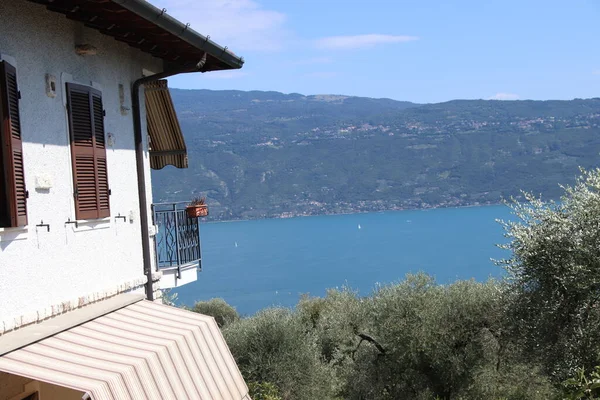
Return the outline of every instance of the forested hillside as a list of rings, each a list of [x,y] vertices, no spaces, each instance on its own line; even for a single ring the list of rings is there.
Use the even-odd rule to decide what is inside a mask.
[[[186,200],[197,193],[207,195],[212,217],[220,219],[256,218],[412,208],[473,205],[499,202],[501,198],[519,194],[521,189],[555,198],[560,192],[559,184],[571,184],[580,167],[592,167],[600,164],[600,98],[566,101],[510,101],[460,100],[443,103],[421,105],[390,100],[327,95],[314,96],[268,92],[212,91],[204,90],[171,90],[187,143],[190,167],[186,171],[168,167],[152,174],[155,201]]]

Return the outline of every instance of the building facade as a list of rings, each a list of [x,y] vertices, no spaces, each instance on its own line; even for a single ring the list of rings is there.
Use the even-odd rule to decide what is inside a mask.
[[[131,108],[130,86],[144,71],[162,72],[162,64],[160,60],[38,5],[28,1],[2,2],[0,32],[0,56],[3,64],[13,66],[20,97],[18,101],[24,182],[26,209],[26,220],[11,224],[7,217],[0,231],[0,310],[1,332],[18,327],[22,322],[52,314],[52,308],[77,305],[83,296],[102,296],[128,290],[143,293],[146,279],[143,270],[140,218],[132,117]],[[94,90],[102,104],[105,142],[106,181],[104,190],[110,190],[110,195],[103,193],[105,213],[98,217],[87,215],[81,218],[77,215],[68,94],[68,84],[77,84]],[[97,54],[84,56],[76,54],[75,46],[80,43],[93,43]],[[148,171],[148,199],[151,196]],[[3,171],[6,178],[12,171]]]
[[[203,72],[240,67],[244,61],[142,0],[84,0],[38,1],[19,0],[0,2],[0,120],[1,124],[0,181],[0,372],[0,399],[117,398],[118,388],[100,389],[104,384],[67,376],[53,381],[41,362],[37,373],[19,375],[21,356],[39,344],[73,332],[71,319],[84,326],[110,313],[123,313],[124,323],[143,326],[145,313],[156,312],[156,324],[166,321],[188,320],[191,331],[208,326],[204,340],[190,346],[190,361],[203,355],[194,346],[219,353],[223,366],[197,365],[203,376],[216,376],[213,383],[192,390],[193,373],[188,381],[181,377],[181,388],[163,392],[159,382],[154,389],[133,390],[139,377],[122,384],[130,398],[184,398],[243,398],[248,392],[220,335],[209,320],[197,320],[180,312],[144,307],[145,299],[160,303],[160,279],[164,273],[168,287],[195,280],[198,257],[184,258],[183,251],[161,271],[156,251],[155,235],[162,233],[152,201],[149,167],[170,164],[186,167],[185,146],[163,78],[181,72]],[[171,215],[161,214],[163,223],[172,219],[182,235],[198,236],[197,223],[175,206]],[[187,331],[184,323],[166,329]],[[68,371],[67,355],[58,354]],[[104,382],[113,378],[98,376],[95,381]],[[220,377],[216,371],[225,367],[228,372]],[[173,367],[164,374],[180,374]],[[234,390],[223,382],[236,382]],[[142,378],[140,388],[148,383]]]

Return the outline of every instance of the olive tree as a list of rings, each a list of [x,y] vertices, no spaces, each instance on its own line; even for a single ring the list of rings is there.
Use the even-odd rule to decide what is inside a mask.
[[[202,314],[214,317],[219,327],[221,328],[240,319],[239,315],[235,308],[227,303],[223,298],[214,298],[209,300],[196,302],[190,310]]]
[[[480,398],[521,400],[530,399],[549,399],[554,392],[548,381],[535,367],[522,362],[504,327],[505,287],[498,282],[459,281],[448,285],[438,285],[432,277],[425,274],[409,275],[402,282],[378,287],[370,296],[362,297],[351,289],[329,290],[325,298],[303,298],[297,306],[298,313],[307,328],[316,335],[323,362],[330,363],[341,382],[338,397],[346,399],[467,399]]]
[[[432,277],[422,274],[409,276],[403,282],[378,288],[373,295],[369,314],[370,326],[366,333],[369,341],[357,353],[353,376],[348,379],[350,398],[397,399],[439,398],[454,399],[472,384],[476,372],[484,366],[497,363],[498,351],[499,319],[498,309],[499,289],[492,283],[488,284],[471,281],[463,281],[448,285],[437,285]]]
[[[497,262],[506,268],[513,296],[512,308],[507,315],[512,316],[515,336],[521,338],[529,355],[540,361],[557,382],[574,373],[579,366],[590,370],[598,363],[600,350],[600,169],[584,171],[573,186],[564,187],[564,194],[559,202],[545,202],[529,194],[525,194],[525,202],[513,201],[510,205],[518,219],[514,221],[500,221],[503,225],[510,242],[500,247],[513,251],[511,258]]]
[[[258,383],[258,387],[270,384],[275,386],[279,395],[284,400],[296,400],[331,399],[336,387],[334,374],[327,364],[322,362],[315,335],[308,331],[298,316],[290,310],[282,308],[272,308],[261,311],[249,318],[242,319],[227,326],[223,331],[226,340],[246,381]]]

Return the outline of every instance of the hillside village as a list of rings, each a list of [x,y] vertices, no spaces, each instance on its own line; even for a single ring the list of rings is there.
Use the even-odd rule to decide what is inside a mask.
[[[474,100],[422,105],[391,100],[336,96],[308,96],[270,92],[220,92],[185,90],[173,90],[174,101],[189,141],[190,152],[199,155],[191,163],[189,172],[179,179],[173,180],[168,169],[154,172],[153,178],[158,182],[156,196],[167,201],[179,195],[206,194],[213,205],[212,219],[278,218],[298,216],[392,210],[496,204],[511,196],[519,196],[522,188],[553,198],[561,192],[558,183],[569,184],[581,167],[593,166],[600,151],[600,137],[595,133],[600,127],[600,99],[561,101],[527,101],[509,102]]]

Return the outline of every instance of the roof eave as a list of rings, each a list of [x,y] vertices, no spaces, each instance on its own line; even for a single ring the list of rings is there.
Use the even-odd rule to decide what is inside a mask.
[[[178,37],[196,48],[201,50],[220,60],[230,68],[226,69],[241,69],[244,63],[243,58],[237,56],[230,52],[225,48],[220,46],[206,37],[200,34],[176,19],[166,14],[166,12],[156,7],[144,0],[111,0],[111,1],[145,19],[168,32]]]

